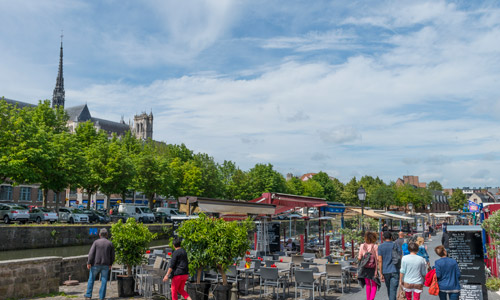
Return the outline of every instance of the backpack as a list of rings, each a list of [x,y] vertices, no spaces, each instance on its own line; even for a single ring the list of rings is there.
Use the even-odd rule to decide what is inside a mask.
[[[411,254],[410,253],[408,249],[408,243],[404,243],[402,246],[403,257],[405,255]]]
[[[393,243],[392,253],[391,260],[391,264],[393,264],[399,272],[401,265],[401,253],[399,250],[399,246],[395,243]]]
[[[372,247],[372,250],[366,252],[362,258],[360,262],[360,266],[364,268],[368,268],[371,269],[376,267],[376,259],[374,254],[370,252],[374,249]],[[366,244],[363,244],[363,249],[367,250],[366,249]]]

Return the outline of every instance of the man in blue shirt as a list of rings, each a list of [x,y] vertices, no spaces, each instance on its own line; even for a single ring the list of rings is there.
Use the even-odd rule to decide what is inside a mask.
[[[385,282],[389,296],[389,300],[396,300],[398,286],[399,280],[399,266],[396,266],[393,259],[393,249],[395,249],[399,256],[400,259],[402,255],[401,250],[392,240],[392,235],[389,231],[383,232],[384,243],[378,246],[378,262],[379,274],[383,275],[381,279],[382,282]]]

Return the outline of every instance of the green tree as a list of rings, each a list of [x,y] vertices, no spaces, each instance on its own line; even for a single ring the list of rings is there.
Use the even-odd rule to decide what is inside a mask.
[[[360,206],[359,200],[357,195],[357,191],[360,186],[356,179],[356,177],[353,177],[344,187],[343,192],[342,190],[341,197],[342,201],[341,202],[347,205]]]
[[[47,207],[47,195],[49,188],[58,193],[74,180],[75,171],[72,167],[72,157],[67,155],[66,151],[71,151],[66,143],[71,138],[67,134],[67,128],[66,126],[67,116],[62,108],[51,109],[49,101],[40,102],[38,106],[34,107],[26,107],[22,109],[21,118],[16,119],[21,122],[15,125],[23,139],[11,145],[9,165],[8,170],[18,169],[15,173],[10,174],[11,178],[17,183],[39,183],[43,193],[43,206]],[[73,153],[76,161],[78,159],[77,154]]]
[[[91,199],[92,195],[98,192],[104,179],[100,178],[102,164],[100,159],[101,155],[100,149],[103,144],[107,143],[107,134],[104,132],[98,132],[93,123],[89,121],[79,124],[75,131],[76,140],[78,145],[82,151],[86,162],[81,166],[82,170],[82,174],[77,184],[76,185],[84,189],[87,194],[87,209],[90,209]]]
[[[449,200],[449,204],[451,209],[456,211],[462,209],[465,204],[467,204],[467,198],[465,194],[459,189],[455,189],[453,192],[453,193]]]
[[[129,156],[126,145],[123,145],[121,141],[119,141],[115,134],[111,140],[103,140],[96,145],[98,156],[96,159],[99,164],[97,171],[102,181],[101,184],[100,191],[106,195],[107,203],[106,207],[110,207],[110,202],[111,194],[123,194],[132,186],[135,175],[135,166],[132,159]]]
[[[334,202],[335,201],[339,201],[340,199],[340,195],[341,191],[337,189],[333,182],[330,178],[327,173],[323,172],[319,172],[319,173],[313,176],[312,179],[319,183],[322,186],[323,190],[323,197],[328,201]]]
[[[249,177],[248,173],[243,171],[237,168],[235,172],[232,176],[231,183],[227,186],[226,191],[227,195],[227,199],[249,200],[253,199],[251,189],[249,183]]]
[[[142,192],[148,198],[149,206],[152,209],[154,205],[154,199],[155,195],[169,195],[170,191],[171,173],[168,164],[168,160],[163,156],[159,155],[156,149],[156,145],[154,141],[148,141],[143,144],[142,149],[135,159],[136,173],[134,184],[135,189]]]
[[[417,191],[417,190],[414,186],[407,184],[399,186],[396,189],[396,197],[398,205],[401,205],[407,207],[409,203],[411,203],[415,206],[413,207],[416,208],[418,203],[419,203],[419,197]]]
[[[257,164],[248,172],[249,179],[249,183],[252,199],[256,198],[260,196],[265,192],[286,192],[286,181],[284,177],[278,172],[274,170],[272,164]]]
[[[324,190],[321,184],[313,179],[309,179],[309,180],[303,182],[303,191],[304,189],[303,195],[306,196],[312,197],[323,198],[324,196]]]
[[[372,195],[371,196],[371,207],[375,208],[384,209],[389,208],[391,204],[392,205],[396,205],[396,193],[395,189],[391,186],[386,185],[384,184],[385,185],[380,185],[374,190]]]
[[[201,172],[201,185],[200,190],[202,190],[205,197],[214,198],[219,198],[223,197],[224,193],[224,187],[218,165],[213,158],[208,155],[204,153],[199,153],[194,155],[192,160]]]
[[[442,191],[443,189],[442,185],[437,181],[432,181],[428,183],[427,188],[427,189],[437,191]]]
[[[304,195],[304,187],[303,183],[300,179],[296,177],[292,177],[290,180],[286,181],[287,192],[288,194],[297,195]]]

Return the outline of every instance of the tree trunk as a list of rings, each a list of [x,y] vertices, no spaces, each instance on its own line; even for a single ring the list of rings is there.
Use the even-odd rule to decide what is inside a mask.
[[[47,202],[48,190],[45,188],[43,188],[42,191],[42,195],[43,201],[42,199],[42,204],[44,208],[47,208]]]
[[[131,265],[127,265],[127,274],[128,276],[132,276],[132,266]]]
[[[106,194],[106,210],[110,209],[111,206],[110,201],[111,194]]]
[[[87,203],[87,209],[90,209],[91,198],[92,194],[91,192],[87,191],[88,196]]]
[[[148,199],[149,207],[152,211],[153,207],[154,203],[153,204],[154,196],[155,195],[153,192],[152,194],[148,194]]]
[[[202,283],[201,282],[202,269],[201,268],[197,270],[197,276],[196,283],[198,284]]]
[[[223,285],[227,285],[227,276],[225,272],[223,270],[221,266],[218,267],[219,271],[219,272],[222,276]]]
[[[60,192],[56,192],[55,208],[55,211],[58,212],[59,208],[59,204]]]

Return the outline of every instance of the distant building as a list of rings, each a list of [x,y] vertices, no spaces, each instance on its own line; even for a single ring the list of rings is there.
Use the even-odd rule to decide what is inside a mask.
[[[448,198],[442,191],[431,191],[433,199],[431,206],[431,211],[437,213],[449,211],[450,209]]]
[[[471,201],[477,204],[486,203],[493,203],[495,202],[495,198],[491,193],[487,192],[476,192],[478,193],[474,193],[469,197],[469,201]]]
[[[396,186],[400,186],[405,185],[407,184],[412,185],[418,188],[426,188],[426,186],[427,186],[425,182],[419,182],[419,177],[417,176],[413,176],[407,175],[409,176],[403,176],[403,179],[399,178],[396,181]]]

